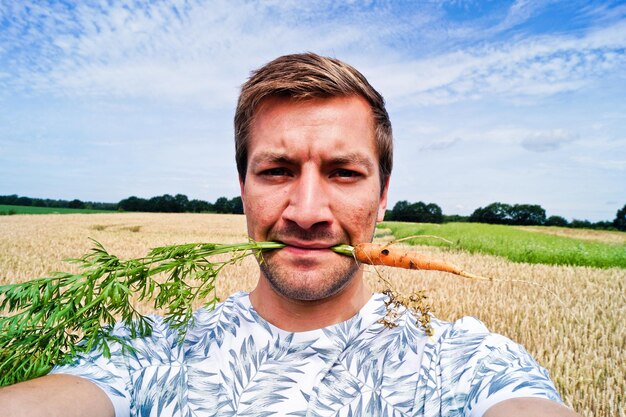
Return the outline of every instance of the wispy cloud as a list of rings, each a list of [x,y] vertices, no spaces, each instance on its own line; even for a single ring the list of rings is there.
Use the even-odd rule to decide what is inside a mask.
[[[329,2],[312,3],[304,2],[267,3],[214,1],[209,3],[199,2],[167,1],[133,5],[117,2],[105,7],[82,3],[72,7],[57,3],[46,6],[22,3],[5,7],[5,13],[15,20],[3,32],[4,61],[13,69],[9,76],[0,77],[0,83],[16,88],[66,94],[191,100],[213,106],[230,102],[247,71],[278,54],[307,49],[349,57],[360,54],[363,45],[367,45],[371,56],[383,57],[384,65],[372,60],[364,63],[365,69],[390,98],[403,99],[410,105],[446,104],[462,100],[475,100],[491,95],[515,97],[550,95],[582,88],[605,74],[625,66],[626,21],[579,36],[550,36],[530,37],[517,42],[491,42],[425,58],[407,55],[402,40],[413,38],[417,25],[425,37],[444,23],[423,18],[428,10],[441,20],[435,9],[411,10],[411,24],[394,25],[389,19],[398,16],[385,7],[353,7],[349,18],[342,17],[340,8]],[[541,2],[516,1],[497,25],[489,27],[492,35],[522,23],[538,12]],[[387,51],[389,43],[401,44],[391,53]],[[446,24],[450,31],[457,26]]]
[[[546,132],[534,132],[521,139],[521,145],[524,149],[535,152],[540,152],[555,151],[565,144],[569,143],[577,139],[577,135],[571,133],[560,129],[556,129]]]
[[[362,25],[363,21],[375,21],[376,16],[389,14],[385,9],[365,9],[356,7],[350,19],[344,18],[336,7],[327,8],[332,2],[268,2],[218,1],[207,2],[172,2],[136,3],[131,6],[118,1],[106,7],[82,4],[72,7],[13,6],[9,12],[14,17],[2,43],[15,46],[4,50],[4,61],[12,63],[12,77],[4,82],[12,87],[60,94],[132,97],[190,100],[222,105],[232,102],[237,87],[251,69],[279,54],[307,50],[330,52],[343,52],[367,43],[379,47],[385,36],[393,36],[390,30],[378,31],[375,37]]]
[[[450,139],[444,139],[435,141],[431,141],[420,147],[420,151],[441,151],[446,150],[458,144],[462,140],[459,138],[452,138]]]
[[[514,43],[495,43],[443,54],[432,58],[380,65],[373,72],[377,80],[392,97],[405,99],[410,105],[448,104],[459,101],[480,99],[491,96],[515,98],[540,97],[582,89],[601,79],[605,74],[615,74],[616,70],[626,67],[626,55],[622,52],[626,46],[626,21],[588,33],[584,37],[570,36],[543,36]],[[387,78],[385,74],[395,74]]]

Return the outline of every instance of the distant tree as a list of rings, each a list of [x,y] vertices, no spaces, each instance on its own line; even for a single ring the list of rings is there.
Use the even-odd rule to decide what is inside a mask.
[[[571,223],[570,222],[570,227],[575,228],[590,228],[592,227],[592,223],[590,221],[586,220],[573,219]]]
[[[425,205],[424,210],[420,214],[422,217],[422,222],[435,223],[443,223],[443,215],[441,207],[434,203],[430,203]]]
[[[32,199],[28,197],[22,196],[23,197],[19,197],[17,201],[17,205],[26,206],[32,206],[33,199]]]
[[[152,197],[148,201],[148,211],[153,212],[165,212],[169,213],[178,212],[178,204],[174,196],[167,194],[163,194],[165,195]]]
[[[52,199],[46,199],[46,205],[47,207],[58,208],[62,208],[68,206],[62,201],[64,200]]]
[[[244,214],[243,202],[240,196],[236,196],[238,197],[235,197],[229,201],[229,204],[231,208],[231,212],[234,214]]]
[[[512,206],[508,204],[498,202],[494,202],[485,207],[479,207],[471,214],[469,220],[472,222],[477,222],[493,224],[510,224],[512,220],[510,214]]]
[[[214,209],[216,213],[232,213],[232,208],[228,199],[229,198],[224,197],[220,197],[215,201],[214,205]]]
[[[82,201],[78,199],[74,199],[68,203],[68,208],[81,209],[82,209],[86,206],[85,205]]]
[[[431,203],[427,204],[423,202],[411,203],[404,200],[396,203],[389,216],[386,216],[391,220],[408,222],[441,223],[443,220],[443,216],[441,208],[437,204]]]
[[[613,226],[613,222],[609,221],[599,221],[594,223],[590,226],[594,229],[601,230],[615,230],[615,227]]]
[[[213,211],[213,206],[212,204],[202,200],[194,199],[188,202],[188,210],[192,212],[198,213],[205,212],[209,212]]]
[[[175,212],[185,212],[189,211],[188,208],[189,201],[187,196],[182,194],[176,194],[174,198],[175,202]]]
[[[548,217],[544,223],[544,225],[549,226],[556,226],[567,227],[569,224],[567,220],[563,217],[555,215],[551,215],[553,216]]]
[[[98,210],[110,210],[112,211],[119,210],[118,204],[117,203],[95,202],[85,202],[85,208],[93,209]]]
[[[613,227],[621,231],[626,231],[626,204],[622,208],[618,210],[616,214],[616,218],[613,221]]]
[[[12,195],[4,195],[0,197],[0,204],[11,205],[18,205],[18,199],[19,199],[18,195],[14,194]]]
[[[509,211],[509,215],[511,224],[518,225],[542,225],[546,220],[546,212],[540,205],[520,204],[514,204]]]
[[[148,211],[147,202],[145,199],[136,197],[137,196],[132,196],[122,200],[118,204],[118,209],[125,211],[133,212],[144,211]]]
[[[407,200],[403,200],[397,202],[394,206],[391,212],[391,220],[398,221],[410,221],[411,216],[410,209],[410,204]]]

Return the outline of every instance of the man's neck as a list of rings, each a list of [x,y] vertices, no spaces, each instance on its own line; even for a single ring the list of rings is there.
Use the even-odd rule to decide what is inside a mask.
[[[344,289],[337,294],[325,299],[313,301],[304,301],[289,299],[279,294],[272,288],[262,274],[256,287],[250,294],[250,302],[258,314],[264,319],[273,325],[285,331],[300,332],[318,329],[345,321],[356,315],[361,308],[366,304],[371,297],[371,293],[364,284],[361,274],[357,274]]]

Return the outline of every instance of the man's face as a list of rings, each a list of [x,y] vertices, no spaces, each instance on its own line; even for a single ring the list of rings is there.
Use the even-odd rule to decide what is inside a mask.
[[[267,98],[257,111],[252,127],[248,151],[247,174],[245,182],[240,184],[250,238],[259,241],[281,241],[288,245],[283,249],[264,253],[261,263],[262,279],[267,279],[274,290],[287,298],[299,300],[320,300],[336,294],[357,274],[362,274],[354,259],[332,252],[327,248],[340,243],[354,244],[371,241],[377,220],[382,221],[385,212],[387,185],[381,194],[377,151],[375,145],[372,113],[366,101],[359,97],[335,97],[335,98],[295,101],[283,98]]]

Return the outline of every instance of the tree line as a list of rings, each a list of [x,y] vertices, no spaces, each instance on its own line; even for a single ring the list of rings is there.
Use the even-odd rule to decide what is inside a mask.
[[[510,225],[536,225],[599,229],[609,230],[614,229],[626,231],[626,205],[617,211],[615,219],[610,221],[591,222],[587,220],[581,220],[575,219],[570,222],[563,217],[555,215],[547,217],[545,209],[539,205],[527,204],[510,204],[495,202],[483,207],[478,207],[470,216],[462,216],[456,215],[448,216],[443,214],[441,209],[437,204],[420,202],[412,203],[405,200],[396,203],[394,207],[386,212],[385,220],[395,221],[433,223],[456,222],[471,222]]]
[[[202,200],[195,199],[189,200],[187,196],[182,194],[170,195],[165,193],[165,195],[153,197],[148,199],[140,198],[134,196],[121,200],[118,204],[118,209],[124,211],[153,212],[169,212],[173,213],[184,212],[204,213],[243,214],[243,204],[240,196],[229,199],[225,197],[220,197],[213,203]]]
[[[77,199],[71,200],[34,198],[30,197],[20,196],[13,194],[11,195],[0,195],[0,204],[7,205],[56,208],[92,209],[97,210],[117,210],[117,203],[85,202]]]
[[[138,212],[168,212],[172,213],[187,212],[197,212],[243,214],[243,205],[240,197],[229,198],[220,197],[213,203],[207,201],[194,199],[189,200],[187,196],[182,194],[171,195],[167,194],[146,199],[133,196],[124,199],[116,203],[86,202],[79,200],[46,199],[23,197],[14,194],[12,195],[0,195],[0,204],[9,205],[42,207],[104,210]]]
[[[394,207],[386,212],[385,220],[394,221],[431,223],[458,222],[473,222],[510,225],[537,225],[600,229],[614,229],[626,231],[626,205],[617,211],[615,220],[595,222],[575,219],[570,222],[563,217],[554,215],[547,217],[546,212],[540,205],[526,204],[509,204],[497,202],[476,209],[470,216],[444,215],[440,206],[434,203],[417,202],[413,203],[403,200],[396,203]],[[163,212],[178,213],[182,212],[209,213],[243,214],[243,204],[240,196],[232,198],[220,197],[213,203],[204,200],[190,199],[184,194],[171,195],[167,194],[146,199],[134,196],[123,199],[117,203],[85,202],[79,200],[41,199],[14,195],[0,195],[0,204],[41,207],[110,210],[137,212]]]

